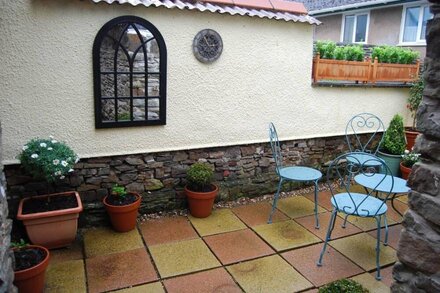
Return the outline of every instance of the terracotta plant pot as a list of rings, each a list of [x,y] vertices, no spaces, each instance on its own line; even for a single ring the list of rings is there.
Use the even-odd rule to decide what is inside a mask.
[[[215,187],[213,191],[207,192],[194,192],[190,190],[185,186],[185,192],[187,196],[190,212],[193,217],[204,218],[208,217],[211,213],[214,202],[219,190],[218,186],[213,185],[211,186]]]
[[[102,200],[108,213],[113,227],[117,232],[127,232],[133,230],[136,226],[136,221],[141,201],[141,197],[138,193],[129,192],[136,196],[137,200],[129,205],[119,206],[111,205],[107,203],[107,196]]]
[[[79,214],[83,209],[82,203],[78,193],[73,191],[72,192],[68,192],[45,195],[22,199],[19,204],[17,219],[23,221],[29,238],[32,243],[43,246],[49,249],[64,247],[70,245],[75,240],[77,232],[77,226]],[[23,206],[25,202],[34,198],[46,198],[60,195],[63,196],[75,196],[77,203],[77,207],[52,211],[27,214],[23,214]]]
[[[44,287],[45,283],[45,272],[47,267],[49,263],[49,251],[45,247],[33,245],[30,245],[26,248],[36,248],[42,250],[46,253],[46,257],[38,264],[30,268],[14,272],[14,284],[18,289],[18,293],[39,293],[43,292]]]
[[[402,161],[400,164],[401,177],[406,180],[407,180],[412,169],[412,168],[407,167],[402,164]]]
[[[420,132],[414,131],[405,130],[405,134],[407,143],[406,149],[411,151],[415,143],[415,141],[419,133]]]

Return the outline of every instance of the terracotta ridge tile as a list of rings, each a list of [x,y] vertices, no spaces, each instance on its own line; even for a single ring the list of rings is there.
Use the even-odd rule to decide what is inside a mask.
[[[285,0],[199,0],[199,1],[212,4],[221,4],[229,6],[237,6],[243,8],[268,10],[276,12],[286,12],[296,14],[309,14],[303,3],[297,2],[293,2]]]

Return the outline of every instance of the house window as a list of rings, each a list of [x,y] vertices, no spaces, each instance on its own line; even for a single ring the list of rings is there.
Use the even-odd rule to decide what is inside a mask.
[[[403,22],[401,37],[401,43],[424,43],[426,38],[426,29],[427,21],[433,17],[429,10],[429,6],[425,5],[420,6],[404,7],[402,24]]]
[[[343,25],[343,29],[342,42],[347,43],[366,43],[367,39],[367,31],[369,16],[367,12],[362,14],[344,15]]]
[[[93,47],[95,106],[95,128],[102,128],[151,125],[164,125],[166,121],[166,47],[163,38],[158,30],[149,22],[141,18],[132,16],[123,16],[114,19],[105,24],[97,34]]]

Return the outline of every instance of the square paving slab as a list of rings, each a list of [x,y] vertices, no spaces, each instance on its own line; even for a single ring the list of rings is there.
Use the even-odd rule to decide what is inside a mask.
[[[295,292],[307,289],[313,287],[313,285],[294,269],[283,259],[277,255],[275,255],[244,262],[226,267],[227,269],[244,290],[246,292],[275,292],[279,293],[284,292]]]
[[[102,255],[87,259],[86,260],[87,275],[89,290],[90,293],[96,292],[100,292],[118,289],[154,281],[158,279],[157,275],[149,256],[145,248],[138,249],[106,255]]]
[[[319,287],[323,285],[336,280],[353,276],[364,272],[361,268],[357,266],[348,259],[334,249],[329,246],[327,246],[326,252],[323,258],[323,266],[316,266],[323,244],[318,244],[307,247],[293,250],[283,253],[282,256],[298,271],[317,287]]]
[[[391,202],[387,202],[388,209],[387,214],[387,216],[388,218],[400,223],[402,220],[402,216],[392,208]],[[394,205],[397,210],[402,214],[404,214],[408,209],[408,205],[396,199],[394,201]]]
[[[158,219],[148,220],[139,225],[139,227],[146,244],[150,246],[159,244],[185,240],[198,238],[196,231],[192,227],[187,217],[165,217]]]
[[[164,283],[168,293],[191,293],[195,292],[200,293],[222,292],[227,293],[239,293],[243,291],[240,288],[234,281],[224,268],[218,268],[212,270],[186,275],[165,280]]]
[[[373,237],[365,233],[359,234],[335,240],[329,242],[330,245],[347,257],[356,264],[362,268],[367,271],[372,270],[376,268],[376,239]],[[380,252],[380,265],[383,266],[394,263],[396,260],[396,251],[388,246],[383,246],[381,243]]]
[[[197,218],[189,216],[191,222],[197,231],[201,236],[205,236],[210,235],[239,230],[247,228],[244,223],[240,221],[238,217],[234,215],[230,209],[217,209],[219,210],[214,210],[210,216],[206,218]]]
[[[347,222],[349,222],[356,226],[364,231],[369,231],[375,229],[376,229],[377,226],[376,219],[372,217],[365,217],[349,216]],[[387,215],[387,219],[388,225],[396,224],[396,221],[395,221],[389,217],[388,218],[388,213]],[[341,218],[345,218],[345,214],[341,213],[337,213]],[[382,216],[381,221],[381,227],[384,227],[384,219]]]
[[[329,211],[331,211],[333,208],[331,204],[331,196],[332,198],[331,192],[327,190],[328,191],[319,191],[318,196],[318,205],[328,210]],[[314,194],[313,192],[305,195],[303,196],[314,202]]]
[[[275,253],[275,251],[273,250],[252,231],[248,229],[204,237],[204,239],[210,248],[224,265],[259,257]]]
[[[404,195],[403,195],[396,197],[396,199],[406,204],[408,204],[408,195],[406,194]]]
[[[295,219],[295,221],[305,227],[311,232],[323,240],[325,239],[330,221],[331,216],[331,212],[327,212],[319,214],[320,225],[320,229],[315,229],[315,220],[314,215]],[[342,228],[343,221],[340,217],[336,217],[335,225],[330,238],[334,239],[362,232],[363,231],[347,221],[346,228]]]
[[[373,276],[368,273],[366,273],[359,275],[351,278],[351,279],[356,281],[371,292],[378,293],[389,293],[391,289],[382,282],[377,280]]]
[[[165,293],[165,291],[161,283],[160,282],[157,282],[153,283],[137,286],[119,290],[113,292],[122,293],[147,293],[145,292],[152,293]]]
[[[245,223],[249,226],[252,227],[259,225],[266,224],[268,220],[272,207],[271,203],[263,202],[259,203],[241,206],[233,208],[232,211]],[[288,220],[289,218],[278,210],[275,210],[272,220],[273,223],[281,221]]]
[[[84,232],[84,248],[87,259],[88,258],[95,256],[108,254],[126,251],[145,247],[139,234],[137,229],[124,233],[119,233],[114,231],[109,228],[98,228],[96,229],[90,229]]]
[[[403,228],[401,224],[397,224],[399,225],[390,226],[389,228],[388,235],[388,245],[397,250],[398,243],[400,236],[401,231]],[[385,233],[385,229],[381,229],[381,242],[384,242]],[[368,232],[368,234],[376,238],[377,236],[376,230]]]
[[[297,197],[284,198],[279,200],[277,206],[278,209],[291,218],[296,218],[314,214],[314,202],[310,200],[303,196],[295,196]],[[326,211],[318,206],[318,213]]]
[[[192,240],[186,240],[184,241],[157,245],[149,247],[152,256],[159,272],[162,278],[174,276],[207,269],[219,266],[221,265],[206,245],[201,239],[196,239]]]
[[[281,222],[257,226],[253,228],[259,235],[275,249],[278,251],[280,251],[292,248],[304,246],[322,241],[306,229],[297,223],[291,220]]]
[[[81,260],[84,258],[83,255],[82,240],[78,239],[68,247],[61,248],[57,249],[51,249],[50,252],[50,265],[66,261],[75,260]]]
[[[46,284],[44,292],[87,292],[86,283],[86,279],[84,266],[84,262],[81,258],[81,260],[73,260],[61,262],[52,263],[49,267],[46,273],[45,280]]]
[[[391,287],[391,286],[394,281],[392,274],[393,269],[393,265],[385,268],[382,268],[380,271],[382,279],[381,282],[383,282],[387,287]],[[372,272],[369,274],[375,278],[376,274],[376,271]]]

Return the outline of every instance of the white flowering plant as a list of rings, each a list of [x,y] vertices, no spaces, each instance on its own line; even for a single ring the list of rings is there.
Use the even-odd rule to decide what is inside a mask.
[[[420,154],[413,152],[413,150],[409,151],[410,150],[405,150],[403,155],[402,156],[402,165],[409,168],[412,168],[413,165],[419,161]]]
[[[67,174],[73,172],[74,164],[78,162],[79,158],[65,143],[57,141],[51,136],[47,139],[34,138],[22,147],[22,151],[19,155],[18,158],[26,171],[34,177],[38,179],[44,179],[48,182],[54,182],[60,179],[64,179]]]

